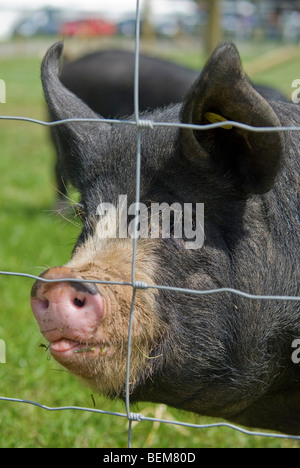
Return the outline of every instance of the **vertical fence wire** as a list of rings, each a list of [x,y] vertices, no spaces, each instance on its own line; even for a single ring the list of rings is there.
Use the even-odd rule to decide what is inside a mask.
[[[139,55],[140,33],[140,1],[137,0],[136,7],[136,25],[135,48],[135,59],[134,82],[134,113],[136,122],[137,136],[136,167],[136,183],[135,196],[136,210],[134,222],[133,250],[132,267],[132,277],[133,291],[130,315],[128,335],[127,366],[126,364],[126,406],[127,416],[129,420],[128,435],[128,447],[131,448],[132,434],[132,419],[130,416],[130,370],[132,341],[132,331],[134,316],[134,311],[136,292],[136,288],[135,283],[136,279],[135,274],[136,261],[137,243],[138,221],[138,216],[140,197],[141,156],[141,130],[138,125],[139,121]]]
[[[140,0],[136,0],[135,70],[134,75],[134,121],[128,121],[105,119],[92,119],[95,121],[136,126],[136,139],[137,144],[136,157],[136,183],[135,192],[136,211],[133,242],[133,249],[131,279],[131,283],[123,283],[111,281],[91,280],[85,280],[90,283],[107,284],[118,284],[132,287],[132,298],[129,318],[126,375],[126,393],[125,400],[126,414],[81,407],[69,406],[54,408],[33,401],[14,398],[0,397],[0,401],[28,404],[50,411],[63,411],[67,410],[84,411],[126,418],[128,422],[128,447],[132,447],[132,421],[150,421],[173,425],[202,429],[217,427],[226,427],[250,435],[283,439],[300,440],[300,436],[296,436],[281,434],[276,434],[265,432],[251,431],[226,422],[222,422],[210,424],[195,424],[157,418],[152,418],[130,412],[130,362],[132,343],[132,329],[134,318],[134,309],[137,290],[149,288],[173,291],[189,294],[207,295],[228,292],[256,300],[296,301],[300,302],[300,297],[288,296],[270,296],[255,295],[230,288],[223,288],[207,291],[193,290],[169,286],[142,284],[136,281],[135,273],[138,232],[138,214],[140,199],[141,169],[141,133],[147,128],[152,128],[156,126],[167,127],[190,128],[204,131],[209,129],[221,127],[228,123],[233,126],[255,132],[300,131],[300,127],[278,127],[264,128],[252,127],[239,122],[225,122],[200,126],[183,124],[179,122],[156,122],[140,120],[139,103],[139,68],[141,11]],[[69,119],[53,122],[45,122],[24,117],[10,116],[0,116],[0,120],[19,120],[46,126],[54,126],[69,122],[83,122],[90,121],[90,119]],[[58,280],[49,280],[25,273],[4,271],[0,271],[0,275],[37,279],[46,282],[82,282],[86,281],[72,278],[65,278]]]

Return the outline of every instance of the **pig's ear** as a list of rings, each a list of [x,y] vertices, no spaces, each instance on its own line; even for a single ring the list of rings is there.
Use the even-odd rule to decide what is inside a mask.
[[[182,111],[182,123],[203,125],[224,120],[239,122],[257,127],[279,127],[280,123],[272,108],[254,89],[250,84],[242,69],[240,58],[237,50],[233,44],[226,44],[218,47],[206,66],[201,75],[188,95]],[[224,125],[223,128],[206,131],[182,130],[182,145],[185,156],[195,162],[203,163],[203,158],[210,158],[227,175],[231,175],[232,182],[238,191],[245,194],[260,194],[268,192],[273,186],[279,168],[281,156],[283,152],[283,138],[281,133],[255,133]]]
[[[55,126],[55,136],[59,145],[61,155],[64,159],[63,163],[66,169],[69,178],[73,185],[80,190],[84,188],[92,177],[94,177],[96,161],[99,156],[96,151],[101,145],[101,141],[112,127],[105,123],[94,122],[82,123],[70,123]],[[92,119],[98,119],[101,117],[94,112],[82,101],[65,87],[63,85],[59,79],[60,63],[63,50],[63,42],[57,42],[48,50],[43,61],[41,70],[43,88],[50,115],[53,120],[59,120],[75,118]]]

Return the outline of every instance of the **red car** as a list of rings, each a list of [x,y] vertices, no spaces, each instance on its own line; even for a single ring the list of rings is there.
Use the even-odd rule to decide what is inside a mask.
[[[82,20],[68,22],[64,23],[61,27],[60,33],[65,36],[100,36],[98,35],[107,36],[111,36],[116,34],[117,30],[117,26],[114,24],[102,19],[88,19]]]

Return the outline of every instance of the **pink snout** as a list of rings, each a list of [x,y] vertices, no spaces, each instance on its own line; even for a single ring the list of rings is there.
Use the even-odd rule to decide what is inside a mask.
[[[73,282],[66,281],[58,283],[47,283],[37,280],[32,287],[31,296],[31,307],[43,335],[50,342],[54,351],[67,351],[76,347],[80,344],[89,344],[91,345],[97,341],[97,333],[102,322],[105,316],[105,306],[104,299],[100,294],[96,285],[91,283]],[[68,278],[84,279],[71,269],[64,267],[56,267],[48,270],[41,275],[42,278],[54,280]]]

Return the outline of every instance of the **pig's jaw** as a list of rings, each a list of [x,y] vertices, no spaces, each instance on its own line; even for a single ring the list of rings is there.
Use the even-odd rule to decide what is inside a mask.
[[[64,338],[51,343],[49,349],[51,354],[54,359],[71,373],[90,386],[93,390],[111,398],[124,398],[126,385],[127,349],[127,343],[123,343],[119,345],[104,343],[79,342]],[[142,352],[148,348],[144,345],[139,343],[139,346],[133,341],[131,354],[130,383],[132,390],[138,384],[139,380],[143,380],[143,376],[144,372],[150,375],[151,371],[150,369],[152,361]]]
[[[42,331],[43,336],[48,340],[50,353],[55,360],[69,371],[84,381],[94,389],[110,397],[118,397],[123,391],[123,382],[125,381],[126,365],[125,366],[126,358],[124,349],[113,339],[109,342],[109,338],[104,339],[105,333],[99,326],[98,335],[98,340],[96,339],[97,331],[93,337],[88,333],[84,339],[84,332],[66,328],[54,329],[46,331]],[[110,377],[113,373],[114,378]]]

